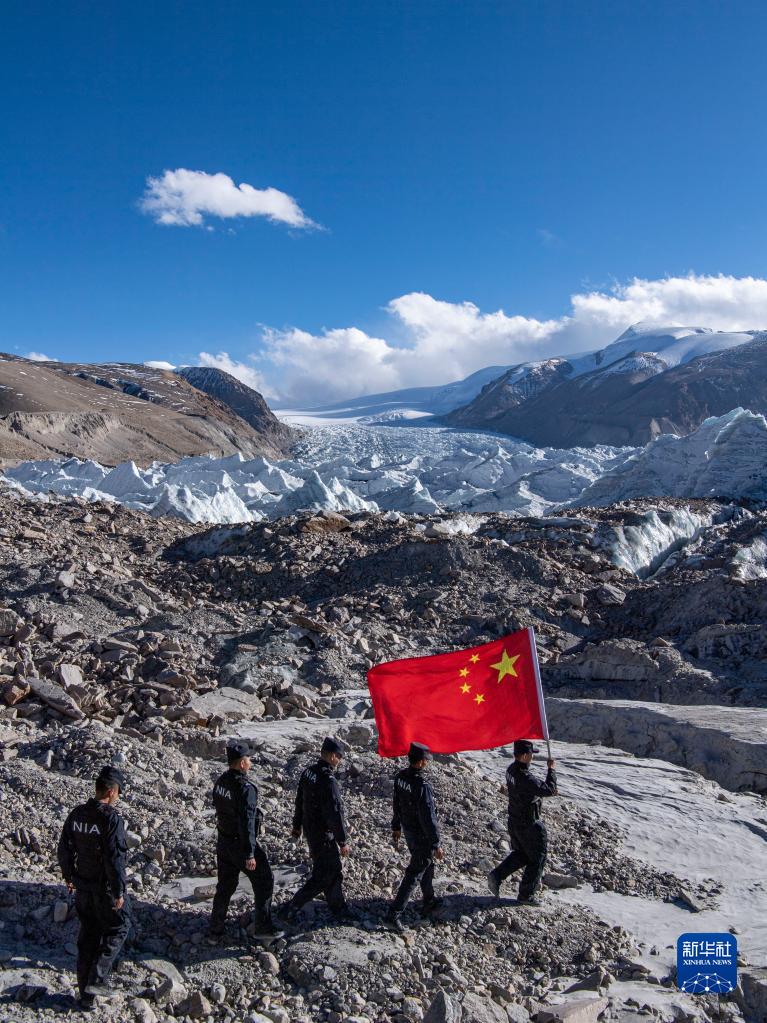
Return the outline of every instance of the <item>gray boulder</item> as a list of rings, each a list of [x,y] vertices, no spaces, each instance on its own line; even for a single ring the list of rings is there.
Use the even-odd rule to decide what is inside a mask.
[[[462,1023],[508,1023],[508,1016],[505,1010],[490,999],[484,998],[474,993],[467,993],[464,997],[462,1003]]]
[[[462,1017],[462,1010],[460,1004],[443,991],[439,991],[431,1003],[423,1019],[423,1023],[461,1023]]]
[[[257,695],[228,687],[224,687],[192,698],[184,709],[192,713],[188,716],[195,716],[199,722],[205,723],[215,716],[228,721],[237,721],[258,719],[264,715],[265,707],[263,702]]]
[[[82,720],[85,716],[75,701],[66,692],[61,686],[46,679],[30,678],[26,680],[30,687],[31,693],[41,701],[63,715],[74,720]]]
[[[608,999],[603,997],[589,998],[575,999],[551,1006],[544,1010],[539,1011],[536,1018],[537,1023],[596,1023],[597,1018],[608,1008]]]

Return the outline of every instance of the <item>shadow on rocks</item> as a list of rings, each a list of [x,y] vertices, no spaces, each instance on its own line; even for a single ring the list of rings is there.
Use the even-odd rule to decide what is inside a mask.
[[[0,913],[6,923],[6,929],[0,933],[0,946],[7,944],[11,959],[9,961],[24,958],[34,950],[36,960],[41,952],[51,950],[57,967],[64,966],[74,972],[79,923],[74,909],[74,895],[69,894],[63,884],[4,880],[0,885]],[[204,941],[209,922],[209,907],[199,903],[195,907],[179,903],[178,908],[149,901],[137,895],[130,895],[131,930],[120,959],[140,961],[143,958],[166,958],[185,968],[205,961],[213,961],[226,955],[225,947],[207,946]],[[232,913],[230,927],[233,935],[240,925],[250,922],[250,913]],[[247,944],[242,925],[238,930],[243,944]],[[60,920],[67,908],[66,919]]]

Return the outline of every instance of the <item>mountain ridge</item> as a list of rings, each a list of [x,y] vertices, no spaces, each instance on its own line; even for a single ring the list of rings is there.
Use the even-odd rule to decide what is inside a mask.
[[[703,329],[674,328],[674,332],[654,333],[633,328],[598,352],[513,366],[502,376],[486,385],[472,402],[445,415],[442,421],[451,426],[490,430],[546,446],[588,446],[593,445],[640,446],[662,434],[688,434],[710,416],[720,416],[741,405],[756,412],[767,411],[767,334],[758,331],[714,332]]]
[[[284,455],[296,434],[275,418],[258,394],[257,398],[262,403],[260,428],[248,422],[219,397],[204,392],[171,371],[127,363],[87,364],[32,360],[0,352],[0,464],[6,465],[29,459],[80,457],[94,459],[111,466],[130,458],[143,466],[157,459],[168,461],[189,455],[210,454],[218,457],[241,451],[245,457]],[[232,378],[237,387],[221,382],[222,390],[246,388]],[[228,378],[222,370],[212,371]]]

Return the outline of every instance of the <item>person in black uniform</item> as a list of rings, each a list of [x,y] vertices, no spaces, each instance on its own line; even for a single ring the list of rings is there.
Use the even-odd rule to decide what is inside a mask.
[[[385,921],[396,930],[402,930],[400,917],[416,885],[420,883],[423,899],[421,911],[425,915],[436,909],[443,901],[435,897],[433,886],[435,860],[443,859],[432,788],[423,773],[432,754],[427,746],[413,741],[408,752],[409,767],[396,774],[394,786],[392,830],[393,844],[397,849],[403,831],[411,858]]]
[[[540,819],[542,798],[558,795],[554,759],[548,759],[548,770],[545,780],[541,781],[529,772],[529,765],[538,749],[528,740],[516,740],[514,744],[514,761],[505,773],[508,792],[508,826],[512,850],[508,856],[487,875],[488,888],[494,896],[498,897],[501,882],[517,870],[524,866],[519,888],[519,902],[531,905],[541,905],[535,894],[544,870],[547,852],[547,834],[544,822]]]
[[[278,938],[282,932],[275,928],[271,916],[271,902],[273,891],[273,876],[266,853],[258,841],[262,815],[258,807],[258,792],[256,786],[245,777],[252,766],[248,744],[236,740],[227,746],[228,769],[215,782],[212,794],[217,820],[217,882],[208,934],[208,942],[215,945],[224,935],[226,917],[230,901],[237,888],[240,873],[245,873],[252,886],[255,904],[254,938]]]
[[[310,876],[285,907],[284,913],[287,920],[294,923],[300,908],[322,892],[336,920],[346,920],[352,917],[342,891],[342,858],[349,855],[348,835],[339,787],[333,775],[343,757],[343,746],[336,740],[329,737],[323,741],[320,758],[317,763],[305,769],[300,777],[292,826],[292,837],[299,838],[303,830],[312,858],[312,870]]]
[[[64,823],[57,851],[59,865],[68,888],[75,891],[75,907],[80,923],[78,939],[77,978],[81,1009],[93,1009],[96,995],[109,996],[109,979],[116,960],[130,929],[129,907],[126,886],[125,858],[127,846],[123,819],[115,808],[125,784],[123,774],[116,768],[107,765],[100,772],[95,783],[95,796],[72,810]]]

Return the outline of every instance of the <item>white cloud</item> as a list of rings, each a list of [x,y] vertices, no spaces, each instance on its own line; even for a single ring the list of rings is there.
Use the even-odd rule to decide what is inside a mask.
[[[161,177],[147,177],[147,186],[138,206],[159,224],[179,226],[200,226],[204,224],[204,215],[226,219],[257,216],[298,228],[308,228],[316,226],[305,214],[291,196],[274,188],[257,189],[247,183],[235,184],[231,177],[223,173],[209,174],[205,172],[179,168],[175,170],[165,170]]]
[[[54,362],[59,361],[39,352],[33,351],[27,353],[24,357],[30,361],[49,362]]]
[[[687,276],[652,280],[635,279],[626,285],[617,285],[608,293],[595,292],[572,296],[574,316],[577,321],[603,323],[613,327],[645,320],[691,326],[703,326],[718,330],[742,330],[767,327],[767,280],[751,277],[737,278],[730,276],[700,276],[691,274]]]
[[[215,355],[202,351],[198,356],[198,365],[219,369],[228,373],[261,393],[264,397],[273,398],[277,396],[260,372],[251,365],[233,360],[226,352],[221,352]]]
[[[767,329],[767,281],[752,277],[692,276],[651,280],[635,279],[607,290],[571,295],[569,314],[546,320],[498,311],[485,314],[472,302],[450,303],[417,291],[394,299],[386,307],[396,326],[392,333],[397,341],[373,336],[355,327],[327,329],[317,335],[298,329],[264,329],[262,351],[247,358],[262,367],[262,373],[221,353],[215,357],[261,379],[256,388],[295,406],[319,404],[357,395],[458,380],[481,368],[596,349],[606,345],[636,321],[651,321],[667,326],[704,326],[719,330]]]
[[[175,369],[175,365],[163,360],[150,360],[144,362],[143,365],[148,368],[171,371]]]

